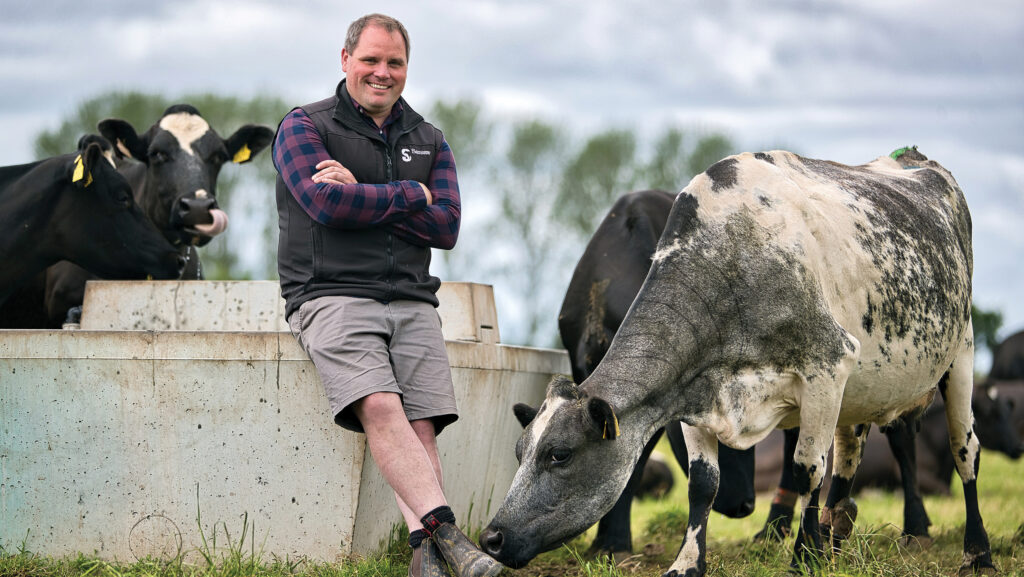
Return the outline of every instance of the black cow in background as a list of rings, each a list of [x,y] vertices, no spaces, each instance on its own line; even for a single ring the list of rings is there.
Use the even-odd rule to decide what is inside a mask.
[[[1024,381],[1024,331],[1019,331],[1009,336],[1001,342],[993,353],[992,365],[989,372],[988,379],[992,381]]]
[[[564,345],[569,353],[573,380],[581,384],[600,362],[648,272],[653,254],[665,225],[675,195],[664,191],[651,190],[626,194],[615,203],[589,242],[575,269],[559,314],[559,330]],[[641,487],[645,466],[661,434],[660,430],[646,446],[627,486],[611,511],[601,519],[590,553],[606,553],[621,556],[632,551],[630,520],[633,497]],[[726,470],[735,475],[722,483],[713,510],[736,519],[749,515],[754,507],[753,479],[753,450],[739,451],[720,444],[719,451],[724,478]],[[685,472],[689,462],[680,426],[666,426],[673,453]],[[518,404],[514,411],[524,427],[532,420],[537,410]]]
[[[178,252],[148,220],[134,201],[129,183],[115,169],[110,157],[111,145],[100,136],[86,136],[79,141],[80,152],[21,165],[0,168],[0,263],[0,305],[24,283],[34,281],[46,267],[64,259],[80,264],[106,277],[137,279],[151,278],[164,279],[176,278],[181,272],[183,261]]]
[[[118,170],[127,179],[142,210],[187,261],[181,278],[187,280],[204,279],[196,246],[204,246],[227,228],[227,214],[217,206],[216,181],[225,162],[246,163],[270,144],[274,135],[273,130],[265,126],[246,124],[224,140],[192,105],[178,104],[168,108],[157,122],[141,135],[126,120],[108,119],[99,123],[99,131],[114,145]],[[39,312],[34,315],[42,320],[42,328],[59,328],[70,310],[82,305],[86,281],[94,277],[87,269],[65,261],[49,268],[43,281],[36,279],[33,286],[45,285],[45,291],[20,298],[34,303],[38,294]],[[0,320],[9,315],[0,311]]]
[[[985,385],[996,391],[999,397],[1011,403],[1012,411],[1012,419],[1019,434],[1024,438],[1024,331],[1020,331],[1011,335],[1002,341],[994,351],[992,365]]]

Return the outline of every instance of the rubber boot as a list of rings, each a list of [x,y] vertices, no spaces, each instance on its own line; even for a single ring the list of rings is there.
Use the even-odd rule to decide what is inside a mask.
[[[430,539],[425,539],[420,546],[413,549],[412,559],[409,566],[408,577],[450,577],[444,560],[441,556],[435,544]]]
[[[504,566],[496,560],[484,553],[463,533],[453,523],[443,523],[432,532],[431,538],[439,550],[441,555],[446,561],[453,577],[495,577],[503,570]]]

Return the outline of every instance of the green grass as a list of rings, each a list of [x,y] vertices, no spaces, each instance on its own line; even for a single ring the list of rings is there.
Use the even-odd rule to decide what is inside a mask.
[[[0,545],[0,577],[247,577],[252,576],[283,577],[295,575],[314,577],[405,577],[409,555],[403,532],[397,532],[385,552],[374,557],[327,563],[305,559],[280,559],[263,554],[263,544],[255,542],[246,522],[232,534],[224,525],[213,532],[199,551],[185,552],[173,561],[148,559],[129,564],[110,562],[86,555],[58,558],[38,556],[20,545]],[[902,518],[902,499],[895,494],[872,491],[857,496],[859,511],[855,533],[838,556],[824,561],[822,574],[847,577],[955,575],[961,559],[963,531],[963,501],[958,479],[954,474],[952,497],[926,497],[925,502],[932,524],[933,547],[916,553],[897,546]],[[606,558],[590,559],[583,554],[594,535],[594,529],[562,548],[540,556],[524,569],[506,572],[512,577],[658,577],[670,565],[679,546],[686,517],[686,486],[680,471],[676,468],[677,485],[664,500],[634,502],[632,525],[636,555],[616,564]],[[991,541],[996,565],[1005,577],[1024,577],[1024,462],[1013,462],[1000,455],[984,452],[979,483],[980,506]],[[708,529],[708,575],[712,577],[768,577],[787,573],[793,544],[792,537],[781,544],[761,545],[752,543],[750,537],[762,527],[770,502],[770,495],[759,495],[756,511],[746,519],[728,519],[713,512]]]

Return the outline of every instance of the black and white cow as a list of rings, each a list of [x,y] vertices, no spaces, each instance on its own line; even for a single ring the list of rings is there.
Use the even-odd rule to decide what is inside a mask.
[[[824,514],[847,501],[868,423],[887,424],[927,406],[938,389],[946,400],[950,443],[963,484],[967,514],[962,569],[992,571],[991,549],[977,505],[976,476],[981,448],[972,428],[971,220],[963,194],[947,170],[909,148],[859,167],[805,158],[783,151],[733,156],[719,162],[697,177],[677,196],[647,278],[600,365],[582,385],[554,379],[539,412],[516,445],[520,465],[504,503],[481,536],[481,547],[501,562],[516,567],[585,530],[615,504],[647,442],[664,423],[681,420],[690,457],[690,515],[681,549],[666,575],[704,575],[707,519],[719,484],[717,440],[739,449],[749,448],[776,428],[801,427],[795,450],[795,476],[804,507],[792,562],[797,566],[809,565],[823,551],[817,512],[826,456],[835,439],[834,472]]]
[[[155,278],[160,279],[177,278],[184,262],[175,249],[148,220],[133,199],[129,185],[115,169],[110,154],[110,144],[97,135],[80,140],[81,151],[27,164],[0,168],[0,263],[0,305],[23,283],[33,278],[51,264],[64,259],[86,266],[103,276],[133,279]]]
[[[251,124],[244,125],[226,139],[222,138],[192,105],[180,104],[169,107],[157,122],[141,135],[124,119],[107,119],[99,123],[99,131],[115,145],[118,169],[130,182],[137,202],[152,221],[186,258],[187,266],[181,277],[186,280],[204,278],[196,247],[205,245],[227,228],[228,215],[217,206],[216,183],[221,168],[226,162],[246,163],[271,143],[273,132],[269,127]],[[60,326],[70,308],[82,305],[86,280],[94,277],[86,270],[71,263],[61,263],[47,270],[44,302],[49,326]]]
[[[581,384],[600,362],[648,273],[658,241],[664,229],[675,195],[665,191],[650,190],[627,193],[615,202],[589,241],[573,272],[558,316],[560,336],[569,355],[573,381]],[[596,536],[590,548],[590,554],[607,554],[620,558],[632,552],[630,519],[633,498],[640,490],[652,450],[662,434],[660,429],[647,444],[625,489],[616,504],[599,522]],[[754,450],[740,451],[721,445],[719,455],[723,470],[728,471],[730,480],[716,496],[712,509],[729,517],[740,518],[753,513],[755,497],[753,489]],[[681,430],[677,423],[667,428],[672,450],[685,472],[688,468],[688,460]],[[537,411],[521,404],[515,408],[516,415],[525,428]]]

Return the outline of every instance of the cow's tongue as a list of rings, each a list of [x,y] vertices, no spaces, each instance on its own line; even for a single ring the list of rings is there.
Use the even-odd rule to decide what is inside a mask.
[[[228,218],[226,213],[219,209],[211,209],[210,214],[213,218],[213,222],[209,224],[198,224],[194,226],[195,230],[204,235],[212,237],[221,234],[227,228],[228,222]]]

